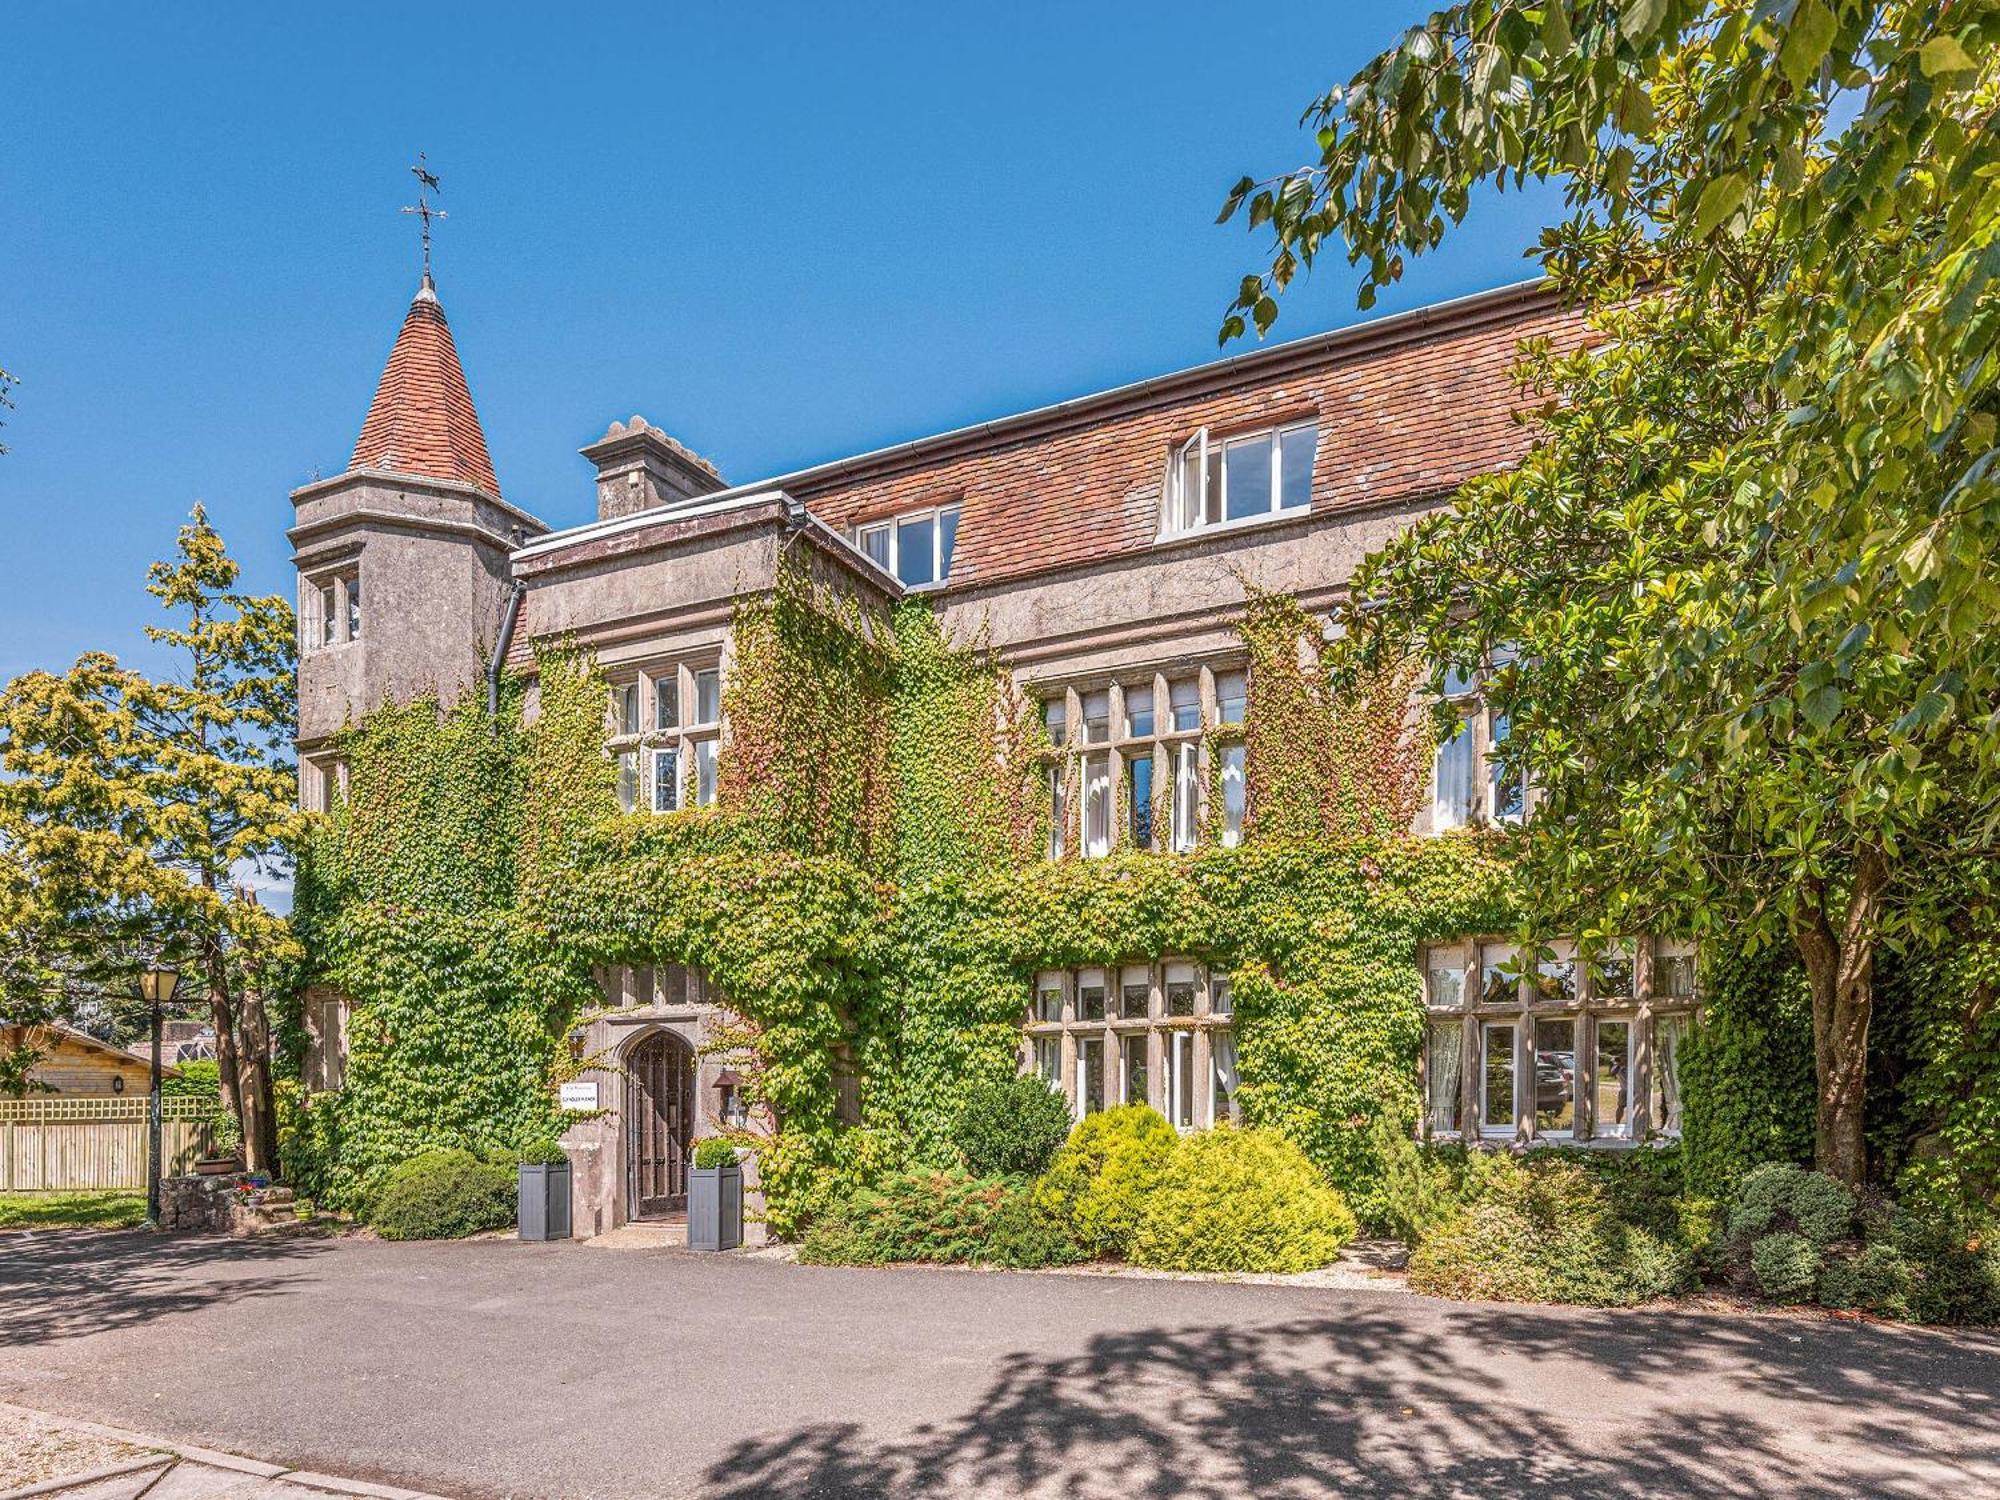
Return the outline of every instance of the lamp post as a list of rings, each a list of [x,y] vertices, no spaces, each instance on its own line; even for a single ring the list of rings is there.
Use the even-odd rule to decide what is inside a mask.
[[[148,1176],[146,1221],[149,1227],[158,1228],[160,1213],[160,1187],[162,1171],[162,1048],[163,1008],[172,1001],[179,982],[179,972],[171,965],[156,963],[140,975],[141,994],[150,1007],[150,1074]]]

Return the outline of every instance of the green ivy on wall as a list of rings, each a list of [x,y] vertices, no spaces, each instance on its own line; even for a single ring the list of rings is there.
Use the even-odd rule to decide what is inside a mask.
[[[599,997],[592,970],[680,962],[703,970],[737,1013],[726,1036],[747,1053],[748,1090],[779,1126],[759,1150],[772,1227],[794,1233],[837,1190],[919,1156],[942,1160],[965,1091],[1019,1067],[1020,1031],[1036,970],[1186,957],[1231,976],[1243,1110],[1298,1143],[1367,1217],[1377,1217],[1369,1123],[1385,1109],[1413,1116],[1425,1014],[1417,958],[1420,943],[1507,929],[1522,915],[1495,835],[1406,836],[1430,757],[1427,732],[1408,715],[1409,669],[1337,692],[1319,663],[1319,622],[1290,599],[1251,592],[1243,632],[1251,660],[1246,762],[1246,841],[1227,850],[1216,840],[1217,787],[1199,852],[1048,860],[1048,777],[1064,760],[986,643],[949,641],[928,602],[870,606],[820,574],[789,543],[774,592],[739,604],[722,701],[730,735],[715,809],[619,815],[605,746],[607,686],[588,660],[569,649],[542,652],[532,686],[511,685],[497,724],[472,702],[442,712],[434,699],[376,711],[346,736],[351,794],[302,853],[297,918],[309,957],[298,982],[334,985],[353,1002],[346,1088],[308,1100],[288,1094],[287,1167],[330,1203],[359,1203],[382,1168],[426,1146],[514,1144],[557,1126],[553,1085],[573,1064],[567,1037]],[[1726,1093],[1725,1074],[1789,1064],[1788,1041],[1717,996],[1732,1041],[1692,1050],[1689,1156],[1726,1175],[1720,1136],[1701,1137],[1694,1095]],[[1795,1100],[1772,1097],[1756,1150],[1784,1150]],[[295,1058],[303,1042],[295,1002],[287,1034]]]

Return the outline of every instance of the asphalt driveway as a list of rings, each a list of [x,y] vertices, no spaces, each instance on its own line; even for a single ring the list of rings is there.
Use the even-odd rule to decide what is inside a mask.
[[[710,1496],[786,1500],[842,1495],[1255,1496],[2000,1496],[2000,1338],[1792,1318],[1451,1305],[1398,1294],[1061,1275],[819,1269],[753,1259],[504,1242],[406,1246],[348,1238],[248,1242],[109,1234],[0,1239],[0,1400],[321,1470],[462,1496]]]

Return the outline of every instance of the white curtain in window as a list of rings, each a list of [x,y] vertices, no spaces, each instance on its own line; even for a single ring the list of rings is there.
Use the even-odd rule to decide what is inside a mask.
[[[1176,852],[1191,852],[1196,846],[1196,822],[1198,803],[1198,747],[1191,743],[1183,743],[1175,748],[1175,776],[1172,813],[1173,847]]]
[[[1245,771],[1246,748],[1242,743],[1224,746],[1221,752],[1222,770],[1223,814],[1222,844],[1233,848],[1241,841],[1246,792]]]
[[[1085,826],[1084,852],[1087,857],[1101,857],[1111,852],[1112,804],[1109,756],[1088,757],[1085,764],[1084,822]]]
[[[1462,826],[1471,818],[1474,780],[1472,720],[1463,719],[1457,732],[1438,749],[1434,765],[1433,826],[1437,831]]]
[[[1679,1135],[1681,1128],[1681,1094],[1678,1076],[1678,1065],[1680,1045],[1686,1033],[1688,1022],[1686,1016],[1667,1016],[1658,1018],[1655,1023],[1654,1067],[1661,1110],[1655,1127],[1665,1133]]]
[[[1459,1110],[1463,1065],[1463,1033],[1459,1024],[1455,1022],[1445,1025],[1432,1025],[1427,1032],[1426,1073],[1428,1096],[1428,1124],[1431,1134],[1451,1133],[1459,1130]]]
[[[1215,1076],[1216,1093],[1213,1106],[1213,1117],[1216,1122],[1234,1118],[1234,1102],[1238,1089],[1237,1059],[1233,1031],[1228,1029],[1218,1029],[1210,1033],[1211,1053]]]

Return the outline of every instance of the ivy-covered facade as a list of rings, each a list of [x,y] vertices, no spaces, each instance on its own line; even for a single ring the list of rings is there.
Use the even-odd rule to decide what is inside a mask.
[[[1670,935],[1634,934],[1605,957],[1520,942],[1532,905],[1509,887],[1494,827],[1531,809],[1483,769],[1495,734],[1468,674],[1458,730],[1439,747],[1409,665],[1336,695],[1320,665],[1328,609],[1365,552],[1523,445],[1506,374],[1520,339],[1574,337],[1573,320],[1533,288],[1513,288],[742,487],[638,417],[583,450],[597,470],[597,519],[557,532],[501,498],[430,283],[413,306],[349,471],[294,494],[302,608],[301,798],[324,816],[301,868],[300,925],[308,956],[294,999],[286,1164],[334,1201],[361,1202],[384,1167],[426,1144],[503,1148],[559,1131],[575,1170],[574,1223],[586,1234],[677,1211],[692,1139],[722,1132],[751,1147],[768,1225],[789,1234],[842,1186],[911,1157],[936,1155],[970,1083],[1037,1069],[1082,1111],[1144,1098],[1186,1129],[1238,1118],[1283,1130],[1368,1212],[1378,1116],[1461,1138],[1633,1148],[1697,1129],[1680,1070],[1696,999]]]

